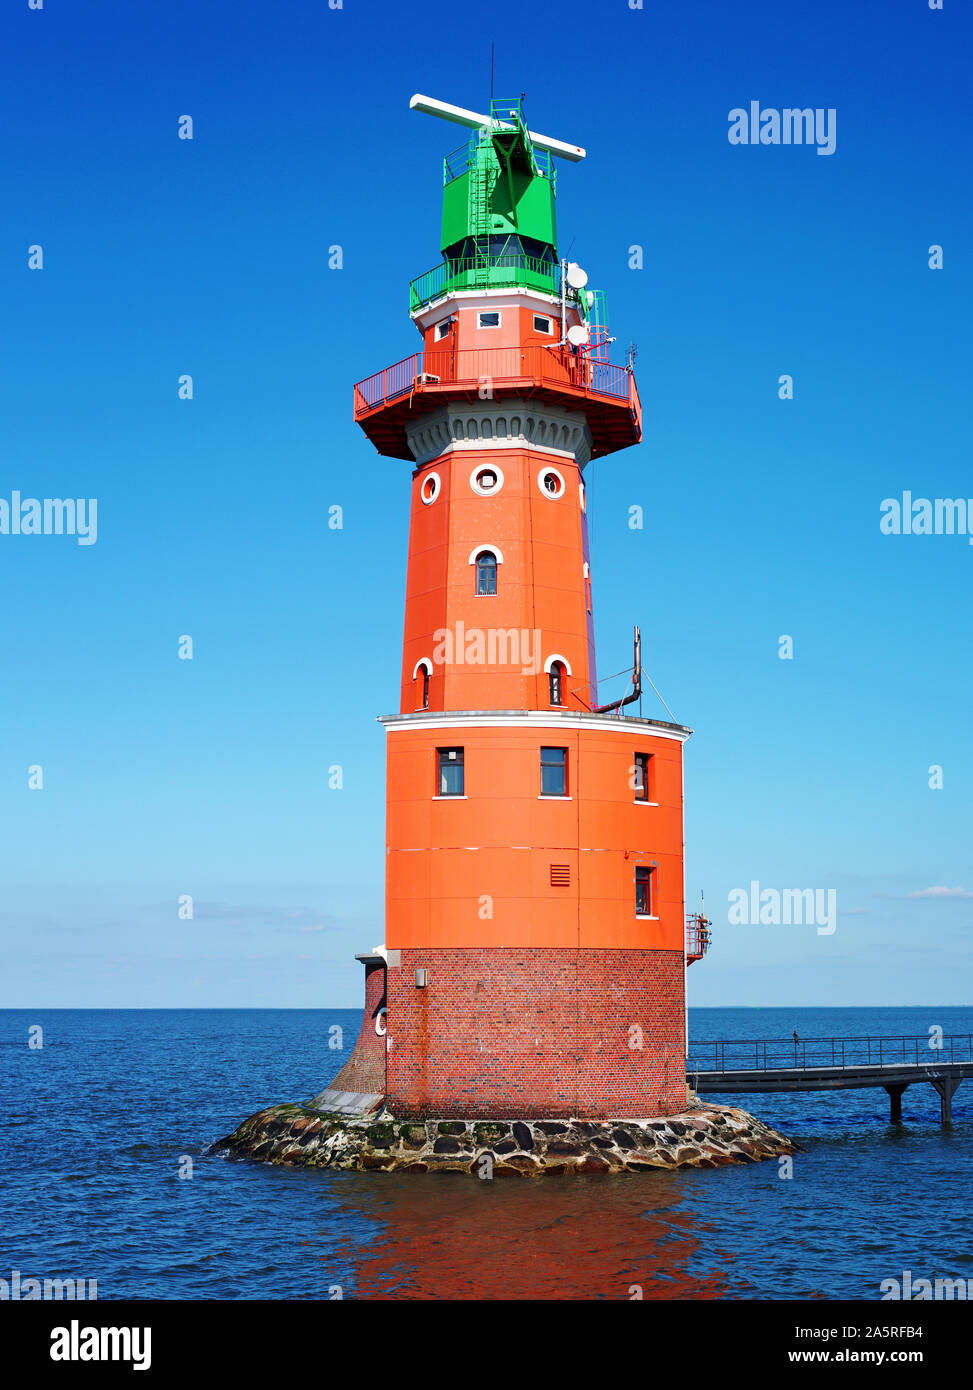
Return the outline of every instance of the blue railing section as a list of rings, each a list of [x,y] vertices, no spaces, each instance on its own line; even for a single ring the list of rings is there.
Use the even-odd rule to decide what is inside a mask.
[[[902,1064],[934,1067],[950,1062],[973,1062],[973,1035],[927,1035],[914,1036],[796,1039],[726,1040],[694,1043],[686,1065],[688,1073],[828,1068],[845,1068]]]

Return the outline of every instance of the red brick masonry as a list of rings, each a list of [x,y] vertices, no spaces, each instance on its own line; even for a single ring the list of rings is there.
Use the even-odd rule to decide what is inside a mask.
[[[385,1022],[381,1012],[385,1005],[385,962],[374,959],[365,962],[365,995],[364,1016],[360,1034],[350,1057],[329,1085],[331,1090],[382,1094],[385,1090],[385,1055],[386,1051]]]
[[[395,1117],[451,1116],[493,1118],[525,1117],[634,1118],[676,1113],[686,1106],[684,1047],[684,964],[679,951],[533,948],[433,948],[401,950],[401,965],[388,969],[388,1106]],[[428,971],[428,985],[417,988],[414,974],[420,966]]]

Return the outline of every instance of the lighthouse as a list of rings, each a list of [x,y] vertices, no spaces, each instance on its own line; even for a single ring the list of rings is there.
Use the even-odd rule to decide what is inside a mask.
[[[579,265],[560,259],[556,218],[558,162],[581,162],[584,149],[529,130],[521,100],[493,100],[487,115],[415,95],[411,108],[465,128],[468,137],[443,162],[441,262],[411,282],[409,312],[420,340],[417,350],[354,386],[354,418],[379,453],[412,469],[399,710],[381,717],[387,744],[386,922],[384,944],[365,955],[366,1011],[359,1045],[324,1097],[354,1109],[356,1096],[382,1094],[394,1116],[634,1118],[681,1111],[686,1105],[685,969],[706,948],[706,921],[694,917],[687,937],[683,865],[683,745],[691,731],[675,722],[641,717],[642,647],[636,630],[628,688],[611,700],[597,678],[586,474],[593,463],[641,441],[641,405],[631,365],[611,363],[604,299]]]

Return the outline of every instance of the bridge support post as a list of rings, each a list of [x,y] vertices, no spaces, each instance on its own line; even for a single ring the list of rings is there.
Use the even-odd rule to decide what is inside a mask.
[[[948,1077],[932,1078],[931,1083],[939,1094],[941,1105],[941,1124],[945,1127],[952,1127],[952,1097],[959,1085],[962,1078]]]
[[[902,1125],[902,1107],[901,1100],[903,1092],[907,1088],[905,1084],[897,1084],[884,1086],[890,1098],[890,1124]]]

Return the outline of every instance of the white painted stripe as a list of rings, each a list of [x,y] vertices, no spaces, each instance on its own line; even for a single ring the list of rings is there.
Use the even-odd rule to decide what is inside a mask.
[[[544,711],[508,712],[485,713],[447,712],[436,714],[423,713],[422,718],[399,715],[378,717],[378,721],[390,731],[414,729],[426,731],[461,728],[499,728],[516,727],[589,731],[664,738],[683,743],[691,736],[692,730],[662,726],[648,720],[621,718],[599,718],[595,716],[567,713],[560,715]]]
[[[557,295],[546,293],[534,287],[501,286],[497,287],[458,288],[445,291],[435,299],[410,312],[411,319],[424,330],[447,315],[439,312],[445,308],[451,314],[455,307],[455,301],[459,301],[464,309],[480,308],[495,309],[527,307],[556,317],[560,311],[560,301]],[[578,319],[577,306],[568,305],[568,317],[571,322]]]
[[[475,440],[456,440],[442,450],[422,456],[422,467],[434,460],[446,458],[454,452],[459,453],[465,451],[484,453],[491,449],[503,449],[511,452],[548,455],[577,464],[580,469],[584,465],[578,464],[577,455],[572,451],[527,441],[522,434],[516,436],[510,435],[499,437],[479,438]]]

